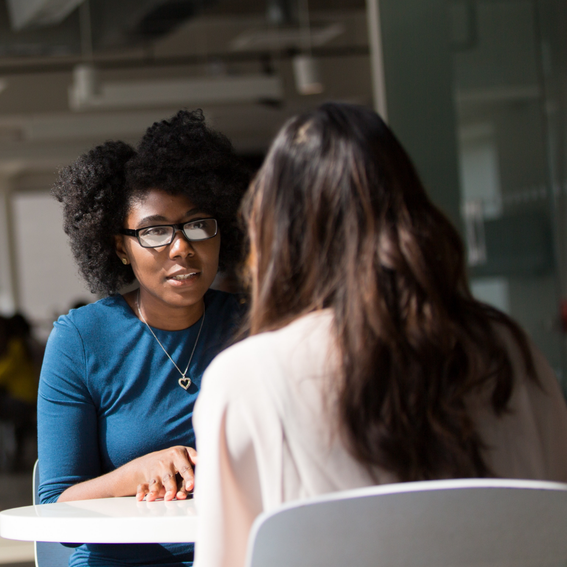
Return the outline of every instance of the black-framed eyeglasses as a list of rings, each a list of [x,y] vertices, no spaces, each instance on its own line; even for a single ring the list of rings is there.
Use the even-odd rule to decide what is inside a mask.
[[[136,237],[140,245],[145,248],[153,248],[165,246],[172,243],[177,231],[182,231],[188,241],[203,241],[215,237],[218,232],[218,224],[216,219],[209,218],[193,220],[188,222],[169,225],[159,225],[146,227],[138,229],[128,229],[124,228],[120,230],[121,234]]]

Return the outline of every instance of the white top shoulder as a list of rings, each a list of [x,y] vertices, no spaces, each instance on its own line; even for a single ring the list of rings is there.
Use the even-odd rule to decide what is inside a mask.
[[[196,567],[241,567],[244,563],[249,530],[256,516],[285,502],[337,491],[369,486],[376,483],[364,468],[345,449],[337,429],[333,376],[337,363],[331,332],[332,314],[328,311],[322,311],[298,319],[282,329],[253,336],[224,351],[211,364],[204,376],[202,390],[196,405],[194,419],[199,457],[196,482],[196,502],[199,512],[199,536],[196,548]],[[512,341],[505,336],[513,359],[517,379],[509,413],[499,418],[482,403],[472,403],[471,408],[478,416],[478,428],[487,446],[487,462],[501,477],[567,481],[567,410],[553,373],[539,352],[533,351],[541,387],[525,377],[519,354]],[[376,471],[379,484],[396,482],[396,478],[386,471]]]

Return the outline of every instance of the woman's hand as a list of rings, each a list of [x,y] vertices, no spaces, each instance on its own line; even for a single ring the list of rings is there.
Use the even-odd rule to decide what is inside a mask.
[[[64,491],[58,498],[58,502],[72,501],[97,498],[104,498],[136,495],[137,500],[142,500],[145,496],[148,502],[163,497],[166,501],[174,498],[185,499],[194,486],[194,477],[193,468],[197,461],[197,453],[193,448],[182,446],[176,446],[139,457],[106,474],[71,486]]]
[[[139,502],[146,496],[146,501],[153,501],[158,498],[162,498],[167,501],[174,498],[181,499],[186,499],[188,493],[194,488],[194,475],[193,468],[197,461],[197,453],[192,447],[177,446],[154,452],[134,460],[128,465],[137,467],[136,477],[145,479],[137,485],[136,497]]]

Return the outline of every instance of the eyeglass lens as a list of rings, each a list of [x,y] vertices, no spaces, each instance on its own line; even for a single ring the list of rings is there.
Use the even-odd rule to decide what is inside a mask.
[[[138,232],[139,241],[143,247],[157,247],[167,245],[171,243],[173,239],[175,228],[172,226],[163,225],[165,226],[154,226],[143,229]],[[205,240],[214,237],[217,232],[217,224],[215,219],[203,219],[201,220],[188,222],[183,225],[183,231],[188,240],[193,241]]]

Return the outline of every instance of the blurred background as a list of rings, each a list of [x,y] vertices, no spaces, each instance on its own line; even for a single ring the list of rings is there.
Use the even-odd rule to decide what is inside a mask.
[[[54,319],[74,305],[95,300],[76,273],[61,226],[61,211],[49,192],[57,170],[94,145],[113,138],[135,143],[150,124],[184,108],[202,108],[210,125],[229,136],[239,154],[258,167],[272,137],[287,118],[326,100],[343,100],[373,107],[386,118],[412,157],[434,201],[448,214],[466,239],[471,286],[475,295],[518,320],[549,360],[566,390],[567,264],[566,205],[567,3],[559,0],[207,0],[0,0],[0,314],[7,320],[20,313],[29,324],[29,332],[16,349],[9,333],[0,334],[0,390],[2,386],[2,359],[18,350],[36,368]],[[0,467],[15,486],[10,497],[25,504],[27,485],[13,471],[28,470],[35,457],[33,427],[18,434],[18,423],[0,415]],[[0,561],[24,560],[28,549],[10,554],[0,547]],[[0,497],[0,507],[10,507]]]

